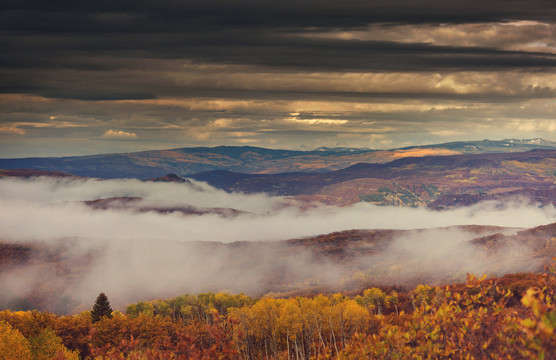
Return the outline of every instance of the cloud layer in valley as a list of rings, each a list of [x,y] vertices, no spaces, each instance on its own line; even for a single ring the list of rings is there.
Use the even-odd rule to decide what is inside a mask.
[[[3,209],[0,213],[0,224],[5,239],[42,240],[76,237],[107,239],[191,241],[217,241],[222,242],[284,240],[302,236],[308,236],[350,229],[411,229],[473,224],[528,228],[549,223],[556,217],[556,211],[551,207],[540,208],[532,205],[509,204],[501,208],[499,203],[483,203],[476,206],[440,212],[419,208],[379,207],[363,203],[348,207],[318,207],[307,210],[300,210],[292,199],[256,194],[229,193],[211,187],[203,183],[184,184],[144,182],[137,180],[76,180],[40,178],[36,180],[22,180],[2,179],[0,183],[0,201]],[[174,208],[187,205],[203,208],[231,208],[246,212],[234,217],[224,217],[214,214],[186,216],[178,212],[163,214],[153,211],[137,212],[137,208]],[[115,197],[139,197],[143,199],[127,207],[99,211],[86,206],[83,201]]]
[[[201,183],[185,184],[141,182],[136,180],[86,180],[39,178],[30,180],[0,179],[0,226],[3,230],[1,240],[8,243],[31,244],[42,250],[33,262],[2,274],[0,282],[14,298],[23,297],[45,284],[72,299],[72,305],[86,304],[101,291],[108,292],[118,305],[143,299],[177,295],[181,293],[225,289],[256,294],[269,289],[270,279],[290,276],[292,284],[305,279],[339,282],[355,269],[391,268],[404,263],[403,269],[384,276],[394,281],[415,277],[432,280],[435,274],[456,275],[462,271],[514,271],[528,269],[537,263],[522,263],[512,255],[504,264],[480,257],[481,251],[465,242],[477,236],[473,231],[451,228],[400,233],[385,253],[357,257],[351,264],[340,264],[325,258],[317,258],[310,248],[293,250],[278,241],[352,229],[413,229],[447,227],[458,225],[478,224],[511,227],[531,227],[555,222],[556,210],[550,206],[541,208],[528,204],[483,203],[472,207],[440,212],[411,208],[377,207],[362,203],[348,207],[316,207],[301,211],[291,199],[271,197],[264,195],[229,194]],[[185,216],[178,211],[166,213],[153,210],[184,207],[189,205],[202,208],[229,207],[243,211],[230,217],[212,213]],[[113,197],[141,197],[124,208],[117,206],[104,210],[90,208],[83,201]],[[47,265],[48,261],[66,261],[67,270],[61,273]],[[61,306],[63,312],[73,309]],[[263,247],[255,242],[265,242]]]

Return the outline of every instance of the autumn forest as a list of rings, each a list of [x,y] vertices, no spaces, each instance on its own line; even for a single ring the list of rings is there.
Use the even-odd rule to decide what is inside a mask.
[[[277,298],[266,297],[254,298],[242,294],[208,293],[130,304],[124,313],[118,311],[109,313],[96,319],[87,311],[72,316],[58,316],[51,313],[34,311],[14,312],[7,310],[0,312],[0,353],[3,359],[128,359],[135,360],[174,359],[426,359],[553,359],[556,348],[554,332],[556,321],[556,307],[554,303],[556,276],[553,267],[542,274],[517,274],[494,278],[468,276],[467,282],[440,287],[421,285],[408,292],[370,288],[357,295],[336,294],[307,297]]]

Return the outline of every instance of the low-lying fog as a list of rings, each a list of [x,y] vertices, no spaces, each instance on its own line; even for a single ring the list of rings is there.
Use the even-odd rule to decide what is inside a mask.
[[[310,276],[317,273],[332,278],[343,271],[331,263],[314,260],[308,252],[279,257],[268,249],[257,255],[248,265],[235,263],[226,247],[218,246],[211,250],[206,247],[189,246],[184,254],[183,242],[277,241],[352,229],[413,229],[446,227],[456,225],[490,225],[527,228],[555,222],[556,210],[553,206],[540,207],[526,203],[483,203],[470,207],[439,212],[420,208],[380,207],[362,203],[342,208],[323,206],[301,209],[293,199],[255,194],[230,194],[201,183],[158,183],[133,180],[84,180],[45,178],[27,179],[0,178],[0,217],[1,241],[10,243],[38,241],[43,244],[59,245],[60,240],[71,239],[71,256],[78,256],[95,249],[98,258],[80,275],[68,279],[62,271],[53,275],[64,279],[64,292],[78,303],[87,304],[102,290],[119,304],[151,297],[170,296],[191,291],[204,291],[217,288],[256,293],[258,288],[278,267]],[[477,263],[477,253],[462,243],[476,235],[460,231],[439,229],[436,234],[401,237],[391,248],[390,253],[381,256],[420,262],[431,271],[461,271],[461,266],[470,271],[485,269],[484,259]],[[37,285],[44,273],[42,267],[35,264],[0,275],[0,286],[13,296],[23,297]],[[243,211],[235,216],[224,216],[210,213],[184,216],[181,212],[165,213],[137,210],[147,208],[173,208],[185,206],[231,208]],[[139,197],[143,199],[123,206],[102,210],[90,208],[83,201],[114,197]],[[517,263],[509,265],[508,271],[524,269]],[[458,258],[456,270],[452,265],[454,253]],[[376,259],[368,258],[370,269]]]
[[[201,183],[188,184],[143,182],[136,180],[76,180],[39,178],[34,180],[2,179],[0,183],[0,226],[4,240],[48,240],[69,237],[84,237],[119,241],[124,239],[137,240],[208,241],[228,242],[280,240],[327,233],[340,230],[381,228],[392,229],[410,229],[472,224],[493,225],[509,227],[533,227],[555,221],[556,212],[553,207],[541,208],[523,203],[506,204],[502,207],[497,203],[483,203],[476,206],[440,212],[419,208],[379,207],[363,203],[347,207],[317,207],[307,210],[300,210],[291,199],[262,195],[230,194]],[[133,210],[139,206],[162,207],[188,206],[205,207],[217,207],[231,208],[249,212],[235,217],[225,217],[212,214],[185,217],[180,213],[162,214],[155,212],[138,212]],[[117,208],[101,211],[89,208],[83,201],[112,197],[142,197],[144,201],[134,204],[128,209]]]

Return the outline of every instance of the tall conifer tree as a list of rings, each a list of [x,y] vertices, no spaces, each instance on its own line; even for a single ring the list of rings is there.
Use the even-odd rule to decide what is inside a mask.
[[[106,317],[111,318],[112,309],[109,302],[107,297],[104,293],[100,293],[97,298],[91,312],[92,319],[93,323],[100,321],[102,317]]]

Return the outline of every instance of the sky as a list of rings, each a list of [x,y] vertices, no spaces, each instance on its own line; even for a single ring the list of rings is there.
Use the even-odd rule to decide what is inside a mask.
[[[199,146],[246,145],[285,149],[312,149],[322,146],[341,146],[385,149],[447,141],[539,137],[556,141],[556,6],[552,0],[451,0],[334,1],[330,0],[277,1],[233,0],[136,0],[61,1],[2,0],[0,8],[0,157],[61,156]]]

